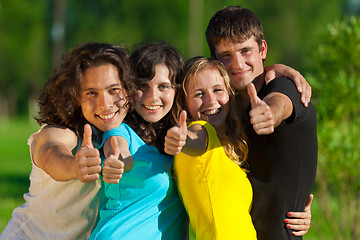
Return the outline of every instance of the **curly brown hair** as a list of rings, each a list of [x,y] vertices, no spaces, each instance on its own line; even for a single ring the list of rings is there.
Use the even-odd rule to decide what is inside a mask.
[[[104,64],[113,64],[117,69],[121,83],[128,93],[127,104],[130,109],[133,105],[133,96],[135,92],[135,87],[133,79],[133,74],[127,49],[121,46],[102,43],[86,43],[75,48],[63,56],[63,61],[59,68],[55,70],[53,74],[48,80],[45,85],[42,93],[38,99],[39,111],[39,115],[35,118],[40,125],[45,124],[54,124],[64,126],[72,130],[80,137],[82,137],[84,124],[88,122],[83,116],[80,104],[81,96],[81,83],[84,72],[91,67],[100,66]]]

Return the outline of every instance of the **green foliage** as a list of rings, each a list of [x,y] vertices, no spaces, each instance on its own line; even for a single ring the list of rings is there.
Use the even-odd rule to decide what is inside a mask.
[[[327,104],[323,104],[319,105],[320,116],[328,119],[337,118],[347,118],[351,119],[359,114],[360,79],[360,47],[359,43],[360,39],[360,22],[357,17],[351,16],[342,21],[337,22],[328,26],[325,33],[321,36],[320,40],[321,44],[318,46],[315,54],[313,72],[317,72],[314,77],[319,79],[313,82],[315,91],[319,90],[317,93],[319,99],[326,99]]]
[[[314,1],[310,0],[296,1],[274,0],[270,1],[256,0],[250,1],[241,1],[244,6],[254,11],[259,17],[264,28],[265,38],[268,43],[268,47],[267,64],[279,63],[283,63],[303,72],[305,68],[305,63],[306,51],[311,47],[314,40],[325,25],[331,21],[340,17],[344,14],[344,10],[347,0],[318,0]]]
[[[29,184],[29,176],[31,169],[31,162],[29,152],[29,147],[27,144],[27,140],[31,134],[39,129],[39,127],[34,120],[30,121],[26,118],[19,119],[19,118],[8,121],[0,118],[0,154],[1,158],[0,165],[0,233],[11,218],[11,214],[14,209],[24,203],[23,194],[28,192]]]
[[[209,55],[204,35],[207,24],[211,17],[217,10],[230,5],[242,5],[253,10],[260,18],[264,26],[265,35],[269,45],[267,64],[278,63],[284,63],[302,71],[304,51],[312,40],[317,30],[321,28],[327,21],[342,14],[346,0],[317,0],[291,1],[281,0],[269,1],[255,0],[251,1],[227,0],[175,0],[171,1],[159,0],[148,1],[136,0],[104,0],[100,1],[88,0],[79,1],[69,0],[56,1],[64,3],[64,40],[54,52],[51,35],[54,14],[59,8],[54,9],[55,0],[35,0],[31,1],[15,0],[0,0],[0,64],[3,68],[0,72],[0,99],[7,99],[10,115],[20,115],[28,112],[27,105],[28,99],[34,96],[38,96],[53,67],[61,58],[60,54],[84,42],[93,41],[98,41],[124,45],[132,50],[134,44],[150,41],[166,40],[180,50],[186,58],[196,55]],[[190,4],[195,2],[200,6],[193,10],[193,17],[190,21]],[[0,107],[0,116],[4,113]]]
[[[360,48],[360,21],[358,17],[352,16],[328,25],[320,37],[314,52],[310,56],[310,74],[308,78],[313,88],[313,101],[317,109],[318,117],[319,163],[317,183],[319,188],[319,197],[322,204],[321,206],[335,235],[336,239],[360,239],[360,233],[358,229],[360,212],[360,177],[359,173],[360,165],[360,140],[358,136],[360,129]],[[341,222],[333,221],[334,217],[329,210],[328,199],[330,193],[335,194],[340,204],[340,211],[346,213],[341,216]]]
[[[12,105],[10,111],[13,110],[14,113],[20,112],[27,113],[27,97],[30,96],[40,88],[40,83],[44,81],[47,77],[48,62],[47,45],[48,41],[47,36],[45,13],[45,6],[44,1],[16,1],[6,0],[0,2],[0,64],[1,68],[0,75],[0,96],[4,96],[8,98]]]

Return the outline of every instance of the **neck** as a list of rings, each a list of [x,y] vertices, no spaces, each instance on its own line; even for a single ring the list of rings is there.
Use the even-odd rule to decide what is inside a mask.
[[[218,134],[222,134],[226,132],[226,128],[225,124],[222,124],[222,125],[216,128],[216,131]]]
[[[237,105],[240,106],[241,110],[244,111],[248,107],[250,103],[250,99],[247,91],[247,87],[237,91],[237,98],[236,96]],[[252,82],[254,85],[257,91],[257,94],[261,89],[262,87],[265,83],[265,72],[263,72],[263,73],[256,77]]]

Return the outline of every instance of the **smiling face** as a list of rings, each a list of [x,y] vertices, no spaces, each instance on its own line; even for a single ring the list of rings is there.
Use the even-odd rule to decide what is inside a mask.
[[[185,89],[187,94],[186,99],[186,105],[189,113],[194,120],[202,119],[205,117],[209,123],[213,125],[217,129],[224,126],[229,110],[229,93],[227,89],[223,78],[217,69],[208,67],[200,70],[186,82]]]
[[[127,93],[122,87],[116,67],[111,64],[106,64],[88,68],[83,74],[81,86],[81,107],[84,117],[92,124],[99,129],[104,132],[117,127],[120,125],[127,113],[126,98]]]
[[[172,85],[170,79],[169,70],[166,66],[162,64],[155,65],[155,76],[149,81],[143,84],[140,88],[136,93],[134,98],[135,104],[135,111],[146,121],[152,123],[158,122],[160,120],[170,111],[173,105],[175,94],[175,89]]]
[[[231,81],[231,85],[237,90],[243,90],[247,88],[245,87],[257,77],[263,73],[264,69],[263,65],[263,61],[266,57],[267,50],[267,46],[265,40],[263,40],[261,45],[261,49],[259,49],[259,45],[256,41],[254,36],[243,42],[235,42],[228,38],[227,38],[215,45],[215,54],[217,59],[223,63],[229,75]]]

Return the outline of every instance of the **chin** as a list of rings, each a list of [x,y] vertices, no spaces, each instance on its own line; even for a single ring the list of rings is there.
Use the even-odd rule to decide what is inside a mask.
[[[150,123],[154,123],[158,122],[163,118],[159,118],[153,119],[155,118],[152,118],[148,119],[143,119],[146,121]]]
[[[119,127],[121,123],[121,120],[120,122],[111,124],[104,126],[102,128],[98,128],[102,131],[105,132],[115,128]]]
[[[158,114],[154,115],[150,115],[143,117],[144,120],[150,123],[155,123],[161,120],[165,115],[163,115],[159,116]]]

